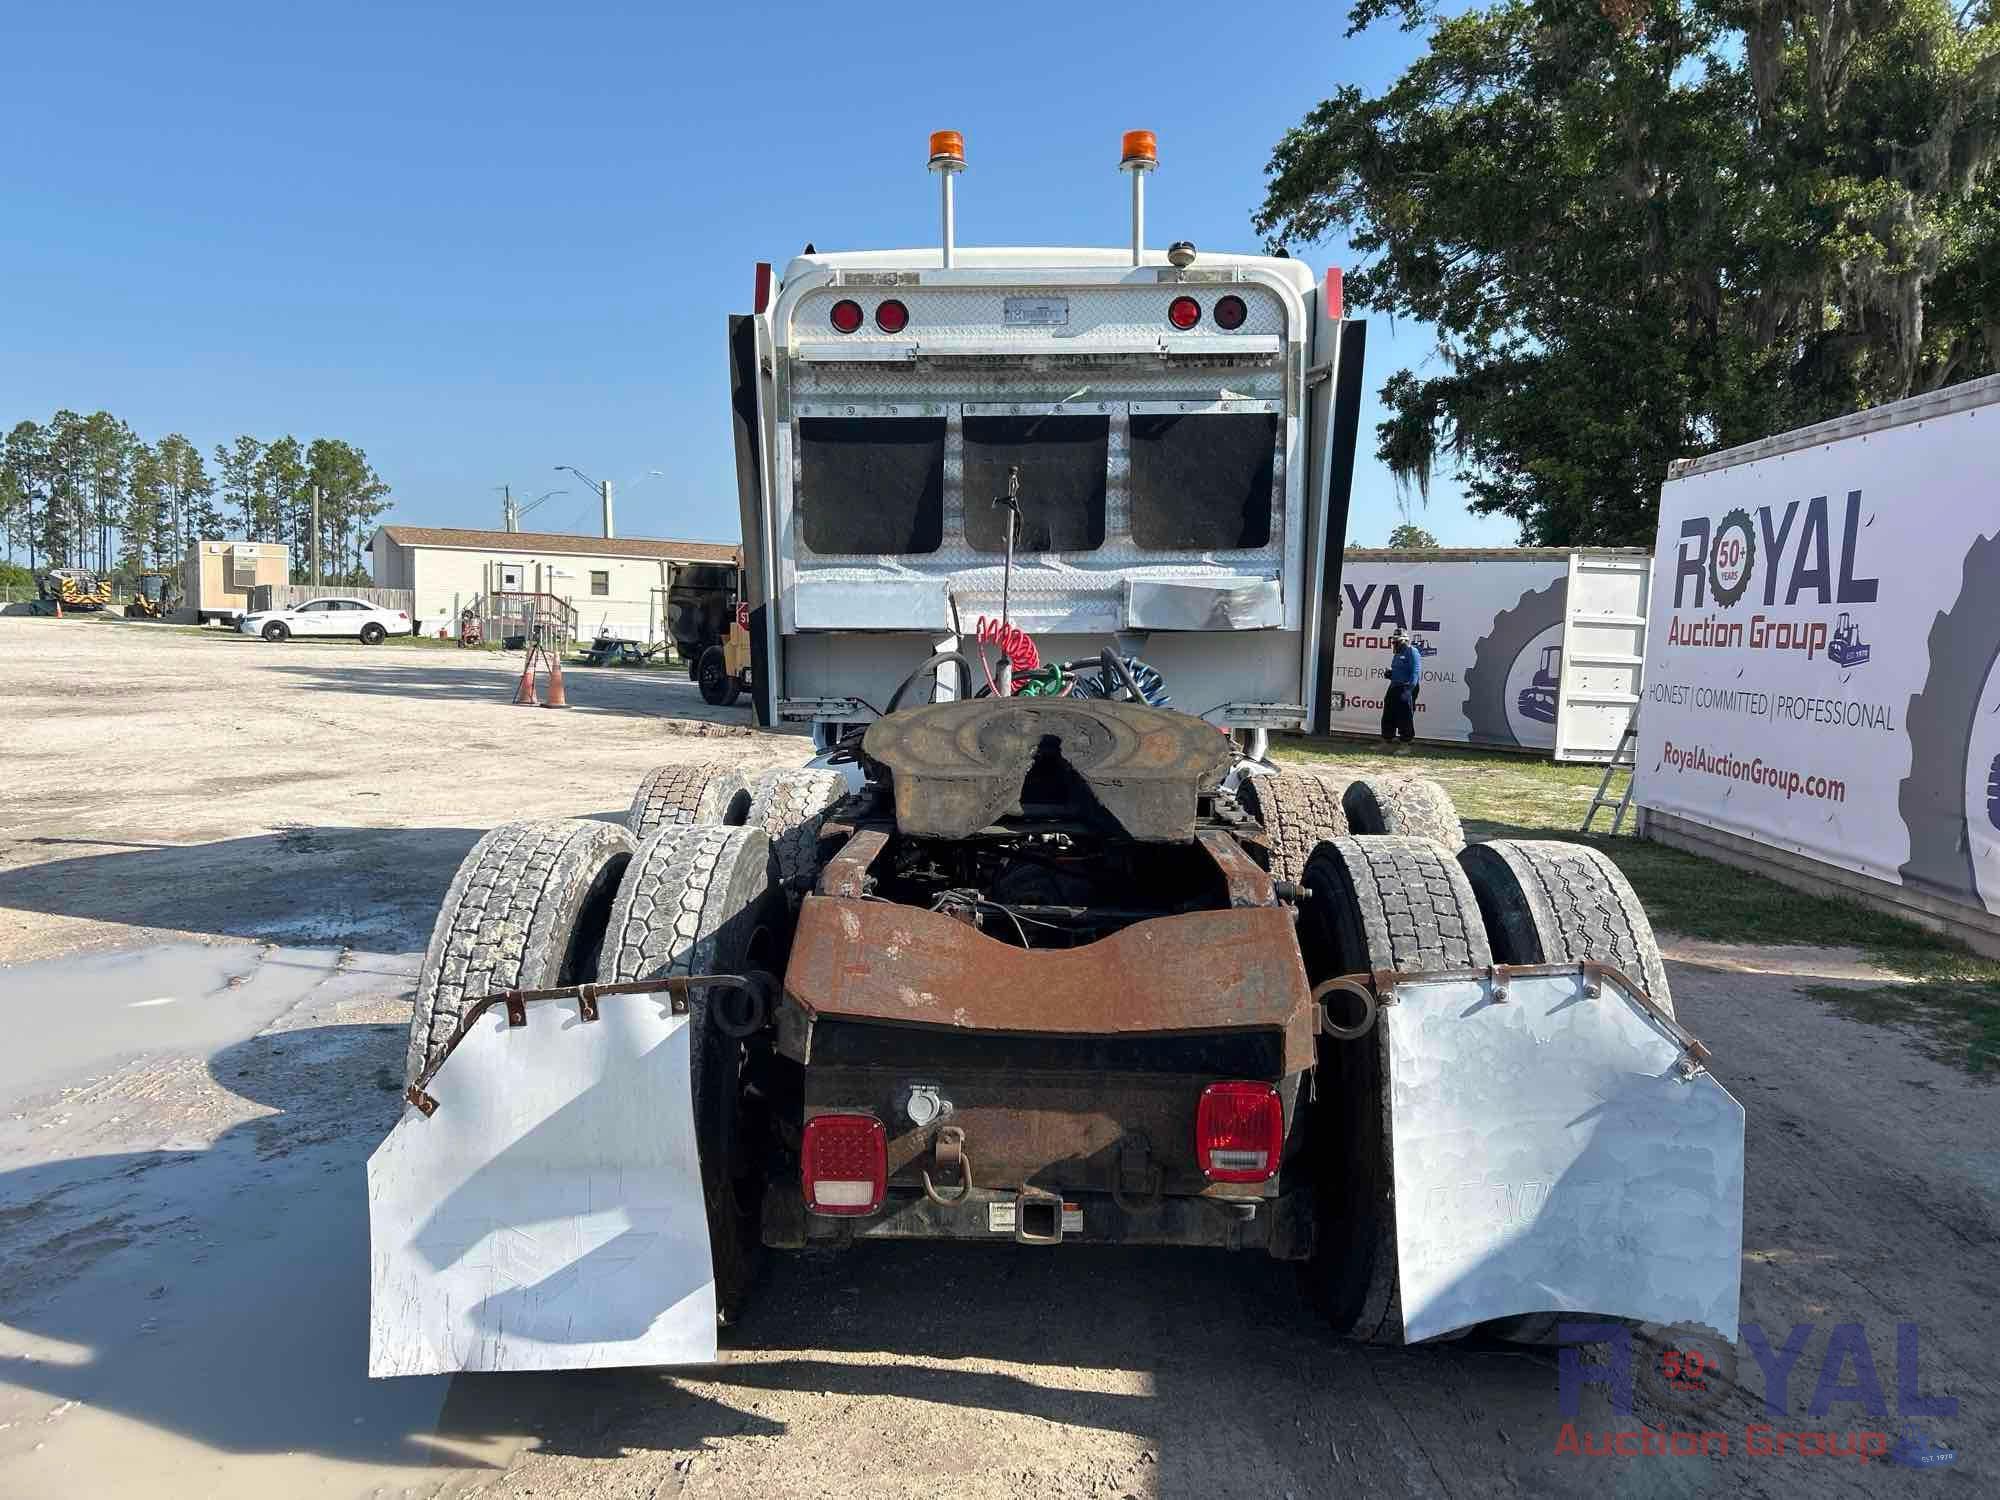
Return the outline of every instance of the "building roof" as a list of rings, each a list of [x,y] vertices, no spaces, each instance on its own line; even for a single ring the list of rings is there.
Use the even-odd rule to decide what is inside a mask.
[[[735,544],[633,537],[608,538],[561,533],[513,532],[464,528],[384,525],[376,533],[401,546],[457,548],[510,553],[533,553],[655,559],[691,562],[733,563],[738,558]]]

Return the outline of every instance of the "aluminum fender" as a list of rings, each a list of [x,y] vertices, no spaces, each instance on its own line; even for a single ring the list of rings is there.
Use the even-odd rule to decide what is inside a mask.
[[[1401,1301],[1407,1341],[1421,1340],[1492,1319],[1539,1312],[1577,1312],[1669,1324],[1701,1324],[1734,1341],[1739,1314],[1745,1119],[1741,1105],[1691,1060],[1679,1037],[1610,972],[1508,975],[1502,1000],[1488,976],[1400,979],[1379,1015],[1385,1026]]]
[[[370,1376],[713,1362],[717,1317],[711,1255],[693,1130],[688,1022],[663,995],[603,996],[598,1022],[584,1023],[575,998],[528,1004],[525,1027],[511,1028],[502,1006],[485,1011],[427,1086],[438,1107],[428,1118],[411,1107],[368,1161],[371,1291]]]

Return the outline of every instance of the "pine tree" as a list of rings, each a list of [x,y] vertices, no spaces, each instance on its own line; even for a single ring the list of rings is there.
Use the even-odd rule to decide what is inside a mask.
[[[168,514],[167,475],[158,449],[140,442],[134,448],[127,490],[120,561],[129,570],[167,566],[172,562],[171,539],[165,530]]]
[[[47,433],[38,423],[23,420],[11,429],[0,452],[0,467],[4,467],[8,492],[16,497],[12,503],[8,533],[10,557],[17,539],[27,552],[30,570],[36,565],[40,539],[36,507],[46,506],[48,494],[47,463]]]
[[[258,469],[257,486],[261,510],[258,530],[253,533],[254,539],[285,543],[292,547],[294,563],[298,558],[297,539],[300,534],[297,525],[302,499],[308,516],[310,512],[310,486],[302,448],[296,438],[288,434],[265,445]]]
[[[123,524],[126,490],[137,440],[129,425],[101,409],[83,421],[84,484],[88,494],[90,529],[85,538],[87,549],[94,547],[94,568],[101,574],[109,571],[113,561],[112,533]]]
[[[86,447],[83,418],[70,409],[57,410],[46,429],[47,495],[43,510],[40,542],[53,566],[79,566],[83,563],[82,549],[87,527]]]
[[[238,435],[230,447],[218,443],[212,452],[219,481],[219,493],[224,506],[234,510],[236,523],[247,540],[257,538],[257,473],[263,450],[260,441],[248,435]]]
[[[184,557],[191,542],[220,532],[220,517],[212,503],[214,489],[199,452],[185,436],[173,432],[159,440],[155,450],[161,463],[167,504],[169,557]]]
[[[389,487],[369,465],[364,451],[340,439],[315,438],[306,455],[312,481],[321,491],[321,541],[324,566],[330,574],[347,574],[360,566],[360,553],[374,523],[388,508]],[[310,569],[310,547],[302,558],[293,559]]]

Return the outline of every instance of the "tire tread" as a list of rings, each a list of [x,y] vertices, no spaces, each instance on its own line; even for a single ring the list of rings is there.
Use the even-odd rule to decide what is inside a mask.
[[[442,1050],[457,1027],[466,998],[508,989],[549,987],[563,982],[574,924],[584,903],[615,861],[621,871],[635,844],[625,828],[593,820],[547,819],[502,824],[482,837],[459,867],[442,904],[420,971],[406,1061],[406,1081],[415,1078]]]
[[[1285,770],[1274,776],[1245,776],[1238,789],[1238,801],[1266,830],[1271,877],[1296,883],[1303,881],[1306,862],[1320,843],[1347,835],[1350,829],[1337,782],[1310,770]]]
[[[735,766],[725,761],[710,760],[660,766],[647,774],[636,791],[624,822],[636,841],[643,841],[664,827],[723,822],[737,794],[747,790],[747,780]]]
[[[1469,846],[1459,855],[1477,897],[1497,960],[1504,963],[1573,963],[1587,960],[1611,964],[1645,987],[1650,997],[1671,1014],[1674,1008],[1664,962],[1644,907],[1627,879],[1610,858],[1590,845],[1558,840],[1499,840]]]
[[[1350,784],[1341,800],[1348,825],[1355,834],[1410,836],[1431,839],[1453,855],[1466,844],[1461,822],[1449,792],[1436,781],[1421,776],[1389,776],[1359,779]]]

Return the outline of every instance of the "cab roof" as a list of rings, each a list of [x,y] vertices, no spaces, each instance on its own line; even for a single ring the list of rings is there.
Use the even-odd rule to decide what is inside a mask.
[[[1131,266],[1130,249],[1114,247],[955,247],[954,269],[1105,269]],[[938,246],[902,249],[820,252],[795,256],[786,265],[782,276],[786,283],[813,271],[841,269],[884,269],[926,270],[940,268],[941,254]],[[1272,272],[1290,281],[1302,296],[1313,292],[1316,273],[1303,262],[1286,257],[1199,251],[1191,269],[1250,267]],[[1142,267],[1170,267],[1165,250],[1148,249],[1142,253]]]

